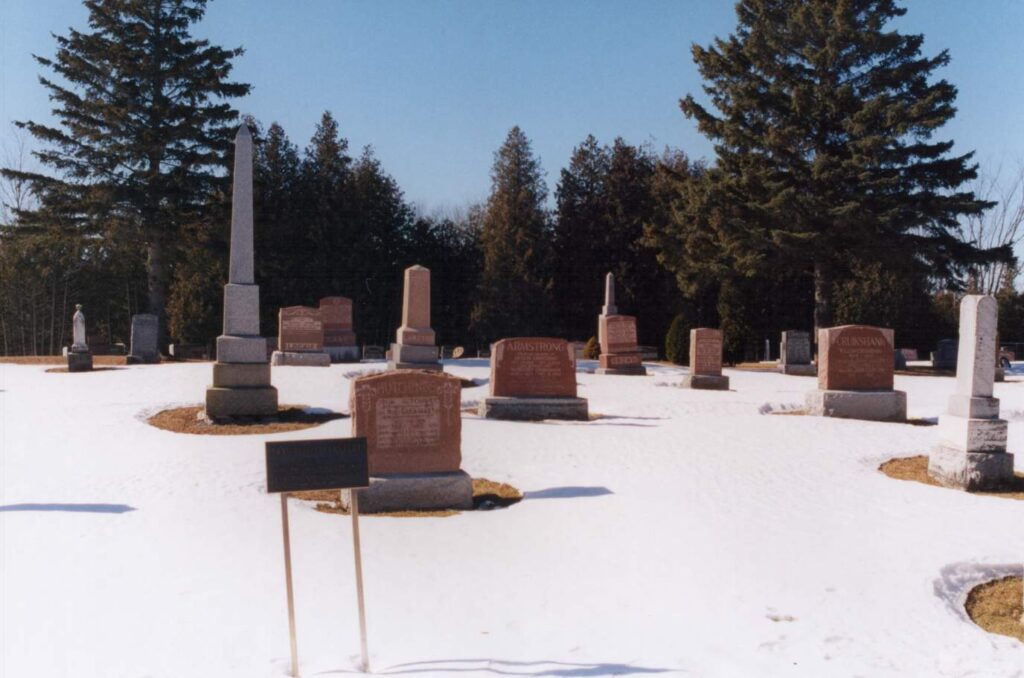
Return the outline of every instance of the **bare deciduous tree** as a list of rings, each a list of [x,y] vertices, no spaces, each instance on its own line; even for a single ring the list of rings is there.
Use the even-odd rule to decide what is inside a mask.
[[[14,214],[20,210],[31,209],[34,205],[34,200],[29,183],[23,179],[13,178],[0,175],[0,225],[11,225],[14,220]],[[30,154],[25,133],[13,126],[8,137],[0,141],[0,167],[20,172],[29,171]]]
[[[979,215],[965,218],[963,225],[963,238],[983,249],[1008,245],[1014,248],[1024,239],[1024,162],[1018,162],[1016,170],[1011,176],[1004,178],[1004,169],[1001,164],[993,173],[980,173],[972,188],[977,198],[998,203],[993,208]],[[976,270],[972,276],[972,291],[987,294],[995,294],[1003,284],[1005,277],[1011,270],[1011,263],[998,263]]]

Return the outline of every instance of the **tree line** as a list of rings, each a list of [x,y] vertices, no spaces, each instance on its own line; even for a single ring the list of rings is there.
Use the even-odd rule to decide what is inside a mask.
[[[584,341],[595,334],[606,271],[616,274],[620,311],[637,315],[641,343],[662,346],[669,327],[721,326],[729,360],[758,358],[765,339],[776,342],[780,331],[856,322],[894,327],[899,345],[929,350],[938,338],[955,335],[957,295],[997,279],[1004,338],[1024,338],[1024,305],[1014,287],[1016,267],[1010,240],[972,237],[995,203],[971,190],[978,168],[970,153],[954,155],[952,141],[936,137],[955,112],[956,87],[934,76],[950,55],[922,56],[923,36],[902,34],[886,25],[906,11],[890,0],[741,0],[734,34],[692,50],[706,94],[683,96],[681,109],[715,145],[714,159],[694,162],[684,151],[586,137],[577,145],[550,194],[544,171],[524,131],[515,126],[495,152],[488,199],[447,215],[422,214],[412,207],[369,146],[354,153],[335,118],[325,111],[306,147],[299,149],[280,125],[240,117],[230,102],[250,90],[229,77],[242,48],[221,49],[190,35],[208,0],[86,0],[90,28],[58,37],[55,57],[37,57],[56,110],[54,123],[18,123],[37,143],[38,172],[8,161],[3,171],[6,212],[0,231],[0,350],[5,354],[55,353],[67,342],[72,304],[84,304],[92,335],[126,341],[133,312],[159,314],[164,342],[209,343],[219,332],[230,214],[230,140],[240,119],[254,131],[256,260],[263,334],[275,335],[278,308],[339,294],[353,298],[356,330],[363,343],[387,344],[400,320],[402,269],[417,262],[433,273],[433,323],[441,343],[481,346],[506,336],[551,335]]]

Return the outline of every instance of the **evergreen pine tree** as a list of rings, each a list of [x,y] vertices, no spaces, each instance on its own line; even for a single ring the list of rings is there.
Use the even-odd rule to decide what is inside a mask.
[[[887,25],[906,11],[891,0],[739,0],[737,32],[707,47],[693,46],[693,55],[716,113],[689,95],[680,102],[684,113],[697,121],[699,130],[714,141],[718,164],[705,177],[682,186],[674,225],[661,235],[665,262],[684,278],[701,266],[709,274],[732,269],[748,276],[767,265],[803,271],[813,280],[815,326],[832,325],[832,284],[845,273],[851,261],[877,261],[896,265],[917,262],[938,279],[955,279],[970,265],[1010,255],[1006,249],[982,250],[957,238],[958,218],[978,213],[991,206],[960,186],[976,176],[970,153],[951,156],[952,142],[933,138],[954,113],[955,87],[944,80],[932,81],[932,73],[950,61],[946,50],[933,57],[921,56],[922,35],[903,35]]]
[[[611,161],[607,147],[601,146],[591,134],[574,151],[568,167],[561,170],[559,183],[556,189],[556,218],[553,230],[553,288],[558,310],[558,330],[561,336],[574,340],[590,336],[595,330],[596,316],[603,301],[603,275],[609,271],[606,255],[609,205],[606,187]]]
[[[243,53],[241,49],[226,50],[192,37],[189,29],[203,17],[207,0],[84,0],[90,17],[88,31],[70,30],[67,36],[58,36],[55,58],[35,57],[38,62],[56,76],[39,79],[55,103],[56,126],[33,122],[18,123],[46,147],[35,156],[58,176],[4,171],[6,175],[29,180],[42,204],[36,212],[18,214],[22,223],[63,223],[79,232],[133,244],[146,263],[147,310],[163,317],[175,258],[174,248],[183,226],[194,221],[214,188],[224,178],[216,171],[223,166],[237,115],[226,100],[247,94],[250,86],[229,81],[233,58]]]
[[[539,160],[533,155],[530,142],[517,125],[511,129],[504,143],[495,154],[495,161],[491,172],[492,184],[481,231],[481,246],[484,260],[479,296],[472,315],[473,327],[479,337],[491,341],[512,336],[544,335],[551,331],[548,321],[551,315],[550,298],[551,234],[547,215],[543,206],[547,191]]]

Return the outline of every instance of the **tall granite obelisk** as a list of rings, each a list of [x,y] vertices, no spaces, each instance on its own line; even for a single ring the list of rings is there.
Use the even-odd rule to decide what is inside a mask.
[[[224,290],[223,334],[217,338],[217,353],[213,373],[213,385],[206,390],[206,415],[213,420],[245,416],[264,416],[277,414],[279,393],[271,384],[265,337],[260,336],[259,319],[259,288],[254,282],[254,242],[253,238],[252,139],[247,126],[242,124],[236,134],[233,183],[229,281]]]

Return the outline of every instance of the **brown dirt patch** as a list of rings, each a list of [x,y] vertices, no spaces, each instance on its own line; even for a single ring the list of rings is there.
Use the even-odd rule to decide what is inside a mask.
[[[267,434],[300,430],[317,426],[336,419],[346,418],[350,415],[334,412],[307,412],[305,406],[295,405],[280,407],[276,416],[261,418],[241,419],[228,423],[212,423],[198,418],[199,413],[204,409],[201,405],[166,409],[147,418],[147,423],[161,429],[179,433],[207,435],[234,435]]]
[[[483,511],[510,506],[522,500],[523,494],[516,488],[510,485],[480,478],[472,480],[474,511]],[[292,493],[289,495],[299,500],[316,502],[316,510],[327,513],[349,515],[348,511],[341,506],[339,491],[323,490]],[[460,510],[447,510],[417,511],[401,511],[364,514],[377,517],[447,517],[459,514]]]
[[[91,370],[77,373],[75,374],[87,374],[93,372],[98,372],[120,370],[124,368],[110,366],[104,367],[102,366],[98,367],[94,366]],[[50,368],[45,370],[46,373],[59,373],[66,374],[70,372],[67,367],[62,367],[58,368]]]
[[[984,583],[971,590],[968,595],[965,608],[972,621],[988,632],[1012,637],[1024,642],[1024,624],[1021,619],[1024,614],[1024,604],[1021,599],[1024,594],[1024,585],[1020,576],[1010,576],[1004,578]]]
[[[64,365],[66,370],[67,359],[63,356],[9,356],[5,357],[0,357],[0,363],[23,365]],[[127,365],[127,360],[126,356],[99,356],[93,355],[93,365]]]
[[[898,375],[909,376],[926,376],[949,377],[955,377],[955,370],[938,370],[928,366],[908,366],[906,369],[896,370],[893,372]]]
[[[776,363],[743,362],[735,365],[735,369],[746,371],[752,371],[773,372],[777,371],[778,367]]]
[[[927,474],[928,457],[924,455],[892,459],[880,465],[879,470],[890,478],[901,480],[912,481],[936,487],[944,487]],[[993,496],[1019,500],[1024,500],[1024,476],[1016,474],[1015,482],[1006,490],[995,492],[974,492],[970,494]]]

